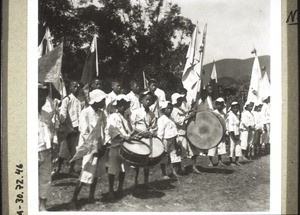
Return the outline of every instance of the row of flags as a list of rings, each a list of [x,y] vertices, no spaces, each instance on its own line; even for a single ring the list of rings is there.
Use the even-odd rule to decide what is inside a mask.
[[[204,73],[203,66],[203,62],[205,50],[205,44],[207,32],[207,24],[205,25],[202,37],[197,23],[192,35],[190,44],[186,56],[187,60],[182,75],[182,81],[183,87],[187,89],[187,102],[192,106],[199,98],[200,91],[206,86],[202,86]],[[63,43],[54,48],[52,41],[52,37],[49,29],[47,26],[45,34],[38,48],[39,54],[39,68],[38,78],[39,82],[48,82],[53,84],[53,85],[60,94],[63,99],[67,94],[61,71],[63,52]],[[254,102],[258,101],[261,102],[263,98],[270,96],[270,82],[266,71],[263,77],[256,50],[255,49],[250,53],[255,54],[254,62],[252,69],[251,78],[248,95],[248,99]],[[95,78],[99,76],[97,41],[98,36],[94,35],[93,39],[90,46],[85,63],[81,79],[81,82],[87,87]],[[218,80],[215,60],[212,69],[210,85],[216,93]],[[147,80],[144,72],[143,71],[144,88],[148,89],[148,80]]]
[[[263,77],[262,74],[262,69],[260,65],[256,50],[255,49],[250,53],[255,54],[254,61],[252,69],[251,77],[248,94],[247,101],[247,102],[251,101],[255,103],[257,102],[261,102],[271,94],[270,89],[270,84],[268,75],[266,71],[265,71]]]
[[[45,34],[38,48],[39,59],[38,62],[38,82],[45,82],[52,83],[53,85],[60,94],[63,99],[66,95],[67,97],[67,93],[64,81],[62,77],[61,68],[62,68],[63,46],[63,42],[54,48],[52,41],[52,37],[49,29],[47,26]],[[81,81],[85,86],[86,89],[95,77],[99,76],[98,65],[97,35],[94,35],[86,60],[83,71]]]
[[[203,77],[204,73],[203,66],[203,61],[205,50],[205,44],[207,33],[207,24],[205,25],[202,38],[201,39],[199,28],[197,23],[193,33],[186,57],[186,62],[185,67],[183,71],[182,78],[182,82],[183,86],[187,89],[187,102],[192,106],[199,98],[200,91],[206,87],[202,84],[203,82]],[[262,100],[270,96],[270,84],[268,75],[266,71],[262,77],[262,70],[260,66],[256,50],[255,49],[250,53],[255,55],[254,62],[252,68],[251,77],[247,101],[262,102]],[[213,92],[217,92],[218,86],[218,80],[215,61],[214,61],[210,80],[210,84]]]

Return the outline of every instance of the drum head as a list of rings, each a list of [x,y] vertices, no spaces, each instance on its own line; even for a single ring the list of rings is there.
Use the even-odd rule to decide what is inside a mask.
[[[150,157],[157,157],[161,155],[164,151],[164,146],[162,142],[159,138],[155,137],[153,137],[152,140],[152,154],[151,152]],[[144,138],[140,140],[144,142],[151,147],[150,143],[150,139],[148,138]]]
[[[187,138],[191,144],[201,149],[209,149],[214,147],[218,145],[222,139],[223,136],[225,132],[225,121],[220,117],[216,114],[210,111],[201,111],[196,114],[195,118],[190,121],[187,127]]]
[[[123,147],[124,147],[131,152],[136,153],[134,154],[144,155],[148,155],[152,152],[151,151],[149,147],[146,143],[136,140],[130,140],[130,143],[126,141],[123,143]]]

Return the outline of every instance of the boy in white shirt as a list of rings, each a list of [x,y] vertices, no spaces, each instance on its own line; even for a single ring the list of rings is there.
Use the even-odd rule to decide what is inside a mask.
[[[106,111],[107,115],[111,114],[117,111],[113,104],[115,101],[118,95],[121,94],[122,86],[121,81],[117,79],[113,79],[111,82],[111,86],[112,90],[108,95],[107,93],[106,104]]]
[[[166,101],[166,99],[165,92],[162,90],[158,88],[157,84],[157,80],[152,78],[148,81],[149,87],[148,86],[149,90],[150,91],[156,95],[158,99],[156,101],[153,105],[150,106],[150,110],[154,112],[156,117],[159,117],[161,114],[159,110],[160,104],[162,102]]]
[[[242,153],[245,160],[248,160],[249,156],[248,155],[249,150],[249,146],[252,145],[254,132],[254,117],[251,111],[252,111],[254,104],[254,102],[248,101],[245,105],[244,110],[241,115],[240,128],[241,132],[240,136]]]
[[[261,136],[263,128],[263,124],[261,110],[263,104],[258,102],[258,103],[255,104],[254,111],[252,111],[254,118],[255,125],[254,127],[254,131],[253,146],[254,147],[250,148],[250,154],[251,158],[252,156],[254,157],[260,154],[261,148]]]
[[[174,93],[171,97],[173,108],[171,115],[171,119],[175,122],[178,131],[177,142],[180,145],[181,149],[181,154],[182,158],[191,158],[192,154],[191,148],[186,138],[186,134],[187,124],[188,119],[195,116],[195,112],[185,112],[181,107],[182,103],[184,100],[184,95],[182,95],[178,93]],[[180,165],[178,165],[178,169],[176,170],[179,175],[184,174],[183,170],[182,170]]]
[[[130,139],[132,133],[132,129],[128,121],[125,117],[125,111],[130,107],[130,102],[128,98],[123,94],[121,94],[116,97],[114,105],[118,111],[111,114],[108,118],[107,122],[106,131],[107,135],[109,135],[111,143],[111,146],[109,151],[108,168],[109,187],[109,191],[108,200],[112,200],[122,195],[124,181],[125,179],[125,167],[123,161],[119,155],[119,151],[122,143],[126,140]],[[119,174],[119,180],[118,189],[116,195],[114,192],[114,182],[116,174]]]
[[[160,103],[160,110],[162,111],[162,115],[158,120],[157,124],[158,126],[157,137],[161,139],[164,145],[165,151],[165,152],[169,154],[163,158],[161,162],[161,169],[163,177],[163,179],[169,179],[169,178],[166,171],[166,165],[169,164],[169,158],[172,165],[172,170],[174,175],[177,175],[176,170],[180,167],[181,163],[181,156],[180,147],[176,140],[177,134],[178,136],[178,131],[175,123],[171,118],[171,113],[173,109],[172,105],[169,101],[165,101]]]
[[[50,186],[51,180],[51,174],[52,168],[51,163],[51,146],[53,138],[53,133],[51,132],[51,128],[53,125],[50,117],[42,108],[45,104],[48,93],[46,86],[39,84],[38,91],[38,149],[38,170],[39,178],[38,176],[39,194],[39,211],[46,211],[46,203],[49,193]]]
[[[149,107],[155,102],[157,98],[153,93],[149,91],[144,91],[140,96],[140,101],[142,105],[142,107],[135,109],[132,113],[130,117],[130,122],[133,129],[135,133],[137,133],[140,138],[149,138],[149,139],[156,135],[157,129],[157,119],[155,115],[150,109]],[[145,165],[144,170],[144,184],[146,188],[151,188],[148,183],[149,181],[149,167]],[[138,184],[139,167],[135,167],[135,186],[139,185]],[[151,146],[149,147],[156,147],[154,146],[149,145]],[[154,149],[153,148],[150,150],[152,151]]]
[[[87,107],[81,112],[79,126],[80,133],[79,142],[76,153],[72,160],[78,159],[83,157],[82,165],[82,169],[80,177],[75,189],[71,204],[71,207],[75,209],[77,205],[77,198],[79,193],[81,189],[84,184],[89,184],[90,188],[89,201],[92,202],[95,200],[94,195],[98,177],[104,176],[105,172],[105,162],[99,158],[103,156],[106,149],[105,145],[104,128],[105,130],[106,117],[102,109],[105,107],[105,100],[106,94],[101,90],[96,89],[90,92],[89,98],[90,96],[89,106]]]
[[[226,119],[226,124],[229,136],[230,142],[230,156],[229,154],[230,160],[230,165],[234,166],[237,165],[241,165],[238,160],[239,160],[239,157],[242,156],[241,148],[240,143],[240,122],[238,114],[240,108],[238,102],[233,102],[232,101],[231,106]]]
[[[265,147],[265,151],[268,155],[270,152],[270,96],[266,96],[268,97],[263,98],[262,114],[263,121],[264,127],[263,135],[262,140],[263,143]]]
[[[63,161],[69,157],[73,157],[76,152],[76,148],[78,144],[79,132],[78,128],[79,124],[79,117],[83,106],[81,101],[78,99],[80,88],[79,81],[71,81],[69,91],[70,89],[70,94],[62,100],[60,111],[60,122],[62,125],[67,127],[67,131],[68,133],[65,139],[61,142],[60,147],[58,162],[58,168],[55,172],[56,174],[60,172]],[[74,170],[75,162],[70,162],[69,173],[74,174]]]
[[[225,165],[222,161],[221,157],[226,154],[226,147],[225,140],[225,136],[224,136],[222,141],[219,144],[219,145],[213,148],[208,150],[209,162],[210,160],[209,166],[213,166],[212,158],[217,154],[218,156],[218,163],[216,163],[222,165],[220,166],[225,166]],[[225,121],[226,115],[223,111],[225,106],[225,101],[224,99],[220,97],[221,98],[216,99],[215,104],[216,108],[213,112],[217,114],[223,118]]]
[[[130,82],[131,91],[126,95],[130,101],[130,112],[131,112],[137,109],[141,108],[141,104],[140,102],[139,95],[141,91],[142,87],[140,82],[134,80]]]

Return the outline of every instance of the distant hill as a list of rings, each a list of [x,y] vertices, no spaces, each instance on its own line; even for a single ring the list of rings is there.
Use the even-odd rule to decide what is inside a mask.
[[[252,69],[254,58],[255,57],[242,60],[244,59],[224,59],[216,61],[216,68],[218,79],[218,83],[225,86],[229,86],[235,84],[240,84],[244,78],[244,80],[248,78],[250,80]],[[259,57],[260,66],[263,67],[265,66],[269,78],[270,80],[270,57],[269,55],[265,55],[263,56],[259,56],[258,59]],[[204,76],[204,85],[208,85],[211,75],[213,64],[214,63],[210,63],[205,65],[204,66],[205,73]]]

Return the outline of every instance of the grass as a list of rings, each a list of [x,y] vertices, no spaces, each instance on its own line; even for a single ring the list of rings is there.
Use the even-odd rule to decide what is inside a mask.
[[[270,179],[270,171],[269,156],[267,155],[247,163],[242,166],[233,167],[229,166],[223,167],[216,166],[212,167],[208,167],[208,157],[199,157],[197,160],[201,174],[190,173],[177,179],[173,177],[171,180],[161,180],[161,172],[158,165],[154,167],[150,170],[150,183],[155,189],[150,191],[140,186],[133,188],[133,180],[134,174],[132,169],[126,172],[126,176],[124,186],[124,196],[113,202],[109,202],[105,201],[105,195],[108,191],[108,181],[107,176],[98,179],[95,195],[96,200],[93,204],[88,202],[89,186],[84,186],[81,191],[78,198],[79,200],[78,211],[122,211],[169,212],[176,211],[180,212],[185,211],[194,212],[203,211],[243,211],[247,212],[254,211],[269,211]],[[47,204],[48,211],[69,211],[69,203],[72,197],[77,179],[70,177],[67,173],[62,173],[53,179]],[[143,172],[140,170],[139,182],[143,183]],[[224,161],[228,163],[229,159],[225,156]],[[62,171],[67,172],[67,164]],[[185,170],[189,171],[192,167],[188,166]],[[79,163],[75,169],[80,169]],[[189,164],[187,160],[182,164]]]

